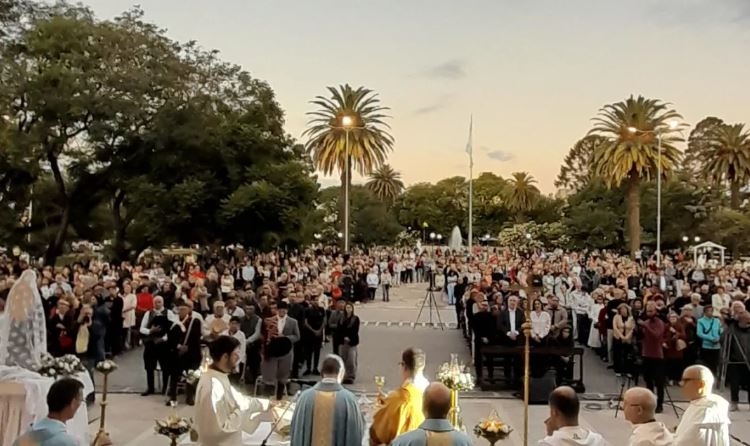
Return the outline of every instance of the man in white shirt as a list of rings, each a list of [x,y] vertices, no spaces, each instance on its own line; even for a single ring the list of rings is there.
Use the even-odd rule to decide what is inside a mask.
[[[729,429],[730,420],[728,415],[729,409],[729,403],[721,396],[713,394],[714,377],[710,369],[702,365],[693,365],[683,371],[681,383],[682,394],[690,401],[688,408],[684,413],[675,433],[675,444],[681,446],[730,446]]]
[[[574,283],[574,289],[569,293],[568,300],[568,304],[574,313],[573,324],[574,336],[581,345],[586,345],[588,339],[589,331],[591,323],[588,317],[588,312],[593,301],[590,295],[582,289],[581,281],[577,279]]]
[[[562,386],[557,388],[550,394],[549,401],[550,416],[545,421],[547,436],[538,443],[542,446],[571,446],[575,445],[586,446],[604,446],[609,444],[601,435],[579,426],[578,418],[580,406],[576,392],[570,387]]]
[[[627,446],[672,446],[674,443],[673,434],[667,429],[663,423],[655,420],[655,411],[657,404],[656,396],[648,389],[640,387],[633,387],[624,393],[623,402],[623,411],[626,419],[634,425],[634,429]]]
[[[232,373],[230,373],[229,377],[233,384],[238,384],[240,379],[243,375],[246,362],[246,337],[243,331],[240,330],[241,324],[241,318],[235,316],[231,317],[228,330],[221,334],[235,337],[240,342],[239,355],[239,360]]]
[[[725,308],[729,308],[731,301],[731,297],[725,290],[724,286],[720,285],[716,287],[716,293],[712,297],[712,305],[716,314],[721,310]]]
[[[168,373],[170,369],[171,365],[166,363],[167,356],[166,351],[167,334],[172,324],[179,320],[172,311],[165,308],[162,296],[155,296],[153,300],[154,308],[144,314],[139,331],[141,335],[144,346],[143,358],[147,376],[147,389],[141,396],[146,396],[154,393],[154,373],[158,361],[163,375],[162,384],[167,383]]]

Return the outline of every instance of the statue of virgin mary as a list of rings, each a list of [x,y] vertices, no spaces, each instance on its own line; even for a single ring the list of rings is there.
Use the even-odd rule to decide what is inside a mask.
[[[29,269],[22,273],[21,277],[16,281],[10,290],[6,304],[4,321],[0,327],[0,365],[17,366],[33,370],[38,366],[42,353],[47,352],[45,315],[40,294],[38,289],[36,272]]]

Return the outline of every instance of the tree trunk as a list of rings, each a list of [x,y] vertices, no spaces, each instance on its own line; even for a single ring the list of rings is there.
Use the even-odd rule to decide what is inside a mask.
[[[736,179],[732,179],[730,182],[730,208],[733,210],[739,211],[740,207],[740,181]],[[739,246],[737,238],[733,237],[730,242],[730,250],[733,261],[738,259],[739,253]]]
[[[736,210],[740,210],[740,182],[737,180],[730,180],[730,205],[731,209]]]
[[[627,210],[627,232],[629,243],[629,248],[631,257],[635,257],[636,251],[640,249],[641,241],[640,210],[640,180],[637,174],[632,173],[628,179],[625,198]]]
[[[125,195],[124,191],[120,190],[116,194],[114,199],[112,212],[113,220],[113,225],[115,229],[113,244],[113,249],[115,260],[121,261],[125,259],[127,256],[125,245],[126,228],[127,224],[125,219],[122,218],[121,214],[121,210]]]
[[[55,236],[48,246],[44,259],[46,265],[54,265],[57,257],[61,254],[70,221],[70,200],[67,194],[64,179],[59,168],[58,161],[53,148],[49,148],[47,152],[47,156],[55,181],[57,185],[61,203],[63,207],[63,212],[59,226]]]

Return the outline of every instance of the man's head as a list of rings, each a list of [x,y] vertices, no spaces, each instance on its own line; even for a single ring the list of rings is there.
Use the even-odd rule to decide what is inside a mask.
[[[191,315],[193,310],[192,303],[189,299],[182,299],[178,304],[178,314],[180,319],[184,319]]]
[[[549,297],[548,298],[548,304],[551,310],[552,309],[557,309],[559,305],[559,298],[555,296],[551,296]]]
[[[217,369],[226,373],[232,372],[239,361],[240,357],[239,351],[240,343],[235,337],[223,335],[217,338],[209,344],[209,354],[213,362],[212,366]]]
[[[234,297],[227,297],[227,299],[225,301],[226,308],[233,310],[235,307],[236,309],[236,298]]]
[[[451,407],[451,394],[449,389],[444,384],[437,382],[432,382],[425,390],[423,396],[423,413],[426,419],[446,419]]]
[[[280,301],[278,304],[277,308],[278,312],[278,318],[282,318],[286,317],[288,310],[288,304],[284,301]]]
[[[345,367],[342,359],[338,356],[334,354],[329,354],[331,355],[326,356],[321,365],[320,373],[323,378],[335,378],[339,384],[343,381],[345,373]]]
[[[517,309],[519,300],[518,296],[514,295],[511,295],[508,299],[508,308],[509,310],[513,310]]]
[[[549,406],[550,414],[549,418],[545,420],[548,436],[561,427],[578,425],[579,401],[576,392],[570,387],[564,385],[553,390],[549,397]]]
[[[714,310],[712,306],[710,305],[706,305],[708,306],[703,307],[703,316],[707,318],[713,318],[714,312]]]
[[[47,401],[49,417],[65,422],[73,418],[77,411],[83,400],[83,384],[78,380],[71,378],[63,378],[54,382],[47,393]]]
[[[655,410],[657,406],[657,397],[649,390],[642,387],[634,387],[625,392],[623,399],[623,411],[627,420],[633,424],[640,424],[652,421],[655,417]]]
[[[153,305],[155,310],[160,311],[164,308],[164,302],[162,297],[158,296],[155,296],[153,300]]]
[[[249,319],[253,317],[256,313],[256,308],[255,306],[251,304],[247,304],[244,309],[245,311],[246,318]]]
[[[225,303],[222,301],[216,301],[213,306],[213,312],[215,317],[220,318],[224,316],[225,310]]]
[[[237,316],[232,316],[230,320],[229,329],[230,333],[234,334],[238,332],[240,328],[241,322],[240,318]]]
[[[685,397],[692,401],[693,400],[701,398],[711,394],[713,389],[714,377],[710,369],[702,365],[694,365],[686,368],[683,372],[680,383],[682,391]]]
[[[403,379],[407,379],[412,378],[423,372],[426,361],[426,356],[423,350],[416,348],[409,348],[403,351],[401,362],[400,362]]]

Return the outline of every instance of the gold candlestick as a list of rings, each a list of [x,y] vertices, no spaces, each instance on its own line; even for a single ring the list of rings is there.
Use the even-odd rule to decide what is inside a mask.
[[[524,435],[523,442],[524,446],[528,446],[529,423],[528,422],[529,395],[530,359],[530,348],[531,326],[530,318],[531,310],[531,299],[529,299],[530,293],[527,293],[524,309],[525,320],[522,326],[524,334],[524,374],[523,378],[524,406]]]
[[[100,403],[101,409],[100,424],[99,429],[92,443],[93,446],[104,446],[113,444],[105,428],[108,387],[108,377],[110,373],[117,369],[117,364],[110,360],[106,360],[96,364],[95,368],[103,375],[103,380],[102,399]]]

